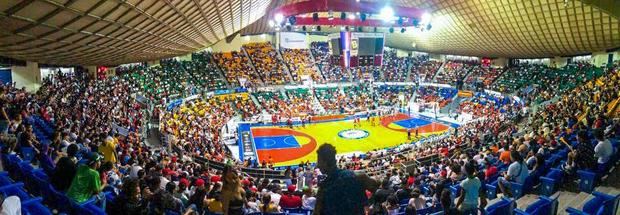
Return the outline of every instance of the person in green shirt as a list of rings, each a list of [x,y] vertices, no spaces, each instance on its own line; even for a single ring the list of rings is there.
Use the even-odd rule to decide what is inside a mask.
[[[100,193],[103,187],[100,180],[100,176],[97,170],[100,166],[102,158],[103,157],[96,152],[92,152],[89,156],[88,165],[80,165],[78,168],[67,193],[68,197],[79,203],[83,203],[89,199],[94,195]]]

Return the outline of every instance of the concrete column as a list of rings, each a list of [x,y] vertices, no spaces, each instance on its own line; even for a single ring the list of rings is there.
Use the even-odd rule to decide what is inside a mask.
[[[439,54],[430,54],[430,59],[442,61],[445,61],[445,55]]]
[[[26,67],[20,66],[11,66],[11,72],[12,80],[16,83],[16,87],[20,88],[24,87],[29,92],[34,92],[41,87],[41,73],[37,62],[27,62]]]
[[[550,61],[549,66],[552,67],[558,68],[566,66],[567,64],[568,57],[561,57],[557,56],[555,57],[550,59]]]
[[[88,70],[89,71],[87,71],[90,77],[96,77],[97,73],[96,75],[97,71],[97,66],[84,66],[84,68]]]
[[[497,67],[504,67],[508,66],[509,60],[510,59],[504,58],[496,58],[491,61],[491,65]]]
[[[149,67],[156,66],[160,65],[160,61],[159,60],[156,60],[152,61],[147,61],[147,64]],[[191,53],[190,55],[190,61],[191,59]]]

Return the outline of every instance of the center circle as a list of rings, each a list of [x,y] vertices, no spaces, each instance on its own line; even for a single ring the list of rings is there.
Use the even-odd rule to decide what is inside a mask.
[[[348,129],[346,130],[340,131],[338,134],[339,137],[345,139],[361,139],[365,138],[369,136],[369,132],[364,130],[358,129]]]

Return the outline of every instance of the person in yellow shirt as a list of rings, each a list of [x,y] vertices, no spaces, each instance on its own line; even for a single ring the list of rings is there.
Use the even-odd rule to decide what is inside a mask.
[[[117,161],[116,149],[115,151],[116,145],[117,140],[113,137],[112,136],[108,136],[104,141],[101,146],[98,147],[100,153],[103,154],[104,158],[104,162],[107,161],[111,161],[109,162],[116,163]]]
[[[207,199],[207,207],[209,211],[209,212],[216,213],[224,213],[220,195],[221,195],[220,192],[215,192],[212,198]]]
[[[280,209],[278,205],[271,201],[271,195],[265,195],[262,197],[262,201],[259,207],[262,213],[279,213],[280,211]]]

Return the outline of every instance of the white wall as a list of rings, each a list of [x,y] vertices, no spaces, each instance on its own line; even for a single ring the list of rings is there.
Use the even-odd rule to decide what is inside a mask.
[[[500,67],[504,67],[508,65],[508,59],[506,58],[495,58],[497,59],[493,59],[491,64],[493,65],[491,66]]]
[[[432,60],[443,61],[447,60],[446,59],[445,55],[439,54],[429,54],[430,56],[428,57]]]
[[[225,52],[238,51],[241,49],[242,45],[254,42],[270,42],[275,44],[275,36],[268,34],[257,35],[245,36],[241,36],[239,34],[228,44],[224,38],[220,41],[213,45],[207,48],[214,52]]]
[[[326,42],[328,41],[328,37],[324,35],[313,35],[307,34],[308,39],[307,40],[310,45],[313,42]]]
[[[40,88],[41,84],[41,74],[38,65],[38,63],[34,62],[27,62],[27,65],[25,67],[19,66],[12,66],[11,69],[12,81],[16,83],[16,87],[20,88],[25,87],[28,92],[34,92]]]
[[[568,57],[553,57],[555,58],[551,58],[548,66],[558,68],[566,66],[567,64]]]
[[[408,57],[411,52],[411,51],[404,50],[400,49],[396,49],[395,48],[397,57]]]

